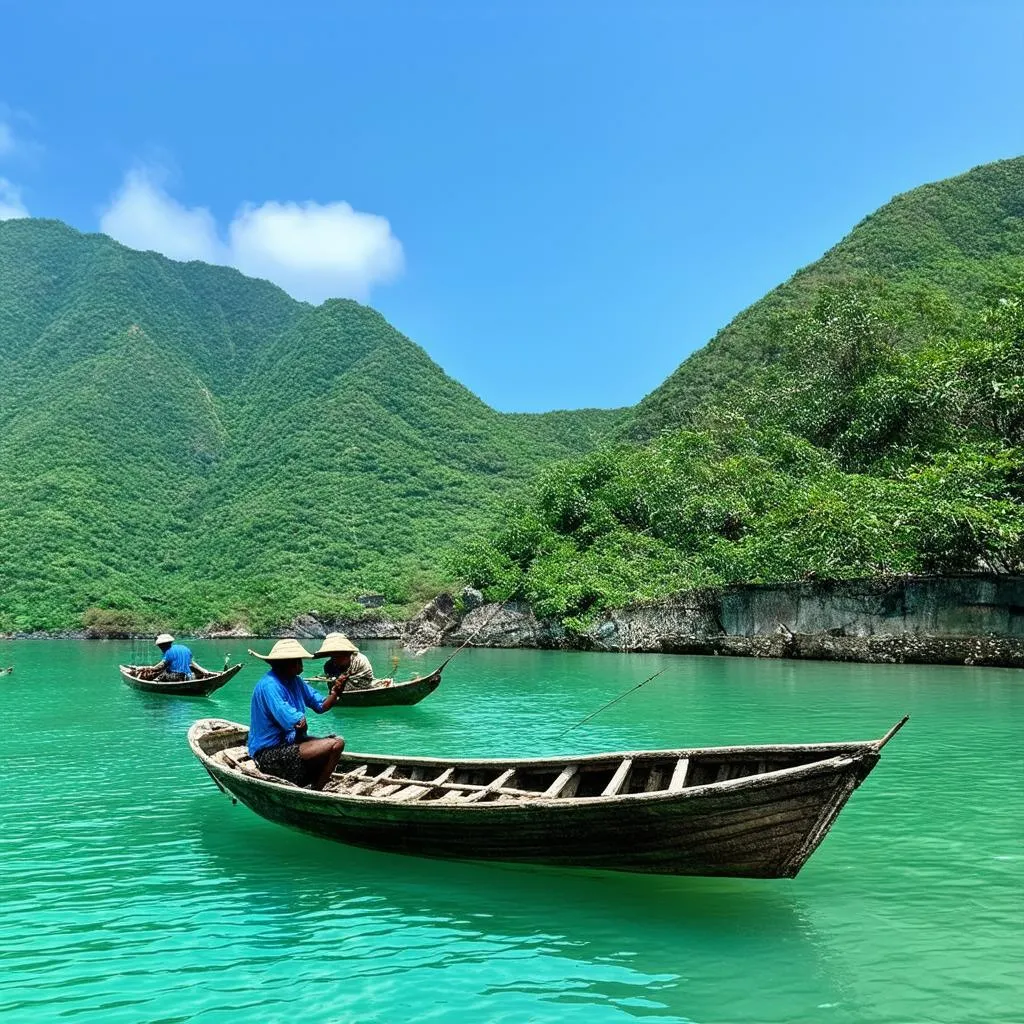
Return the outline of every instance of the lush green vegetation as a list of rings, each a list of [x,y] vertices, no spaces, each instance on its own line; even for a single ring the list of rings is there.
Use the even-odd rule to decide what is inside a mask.
[[[1024,213],[1024,161],[1013,161],[913,193],[871,218],[822,261],[736,320],[698,360],[689,362],[625,422],[627,433],[663,431],[648,443],[604,449],[552,468],[529,496],[508,508],[504,522],[455,556],[454,570],[495,597],[516,593],[531,601],[539,614],[557,615],[580,628],[596,610],[700,587],[806,578],[844,578],[893,573],[1020,570],[1024,565],[1024,240],[1019,215],[1008,215],[1014,201]],[[893,265],[890,279],[872,262],[885,256]],[[976,221],[969,214],[980,193],[986,197]],[[912,216],[919,202],[930,212],[922,223]],[[996,196],[1006,217],[991,218]],[[1001,189],[1011,179],[1017,182],[1016,197]],[[949,228],[936,243],[936,222]]]
[[[449,377],[371,309],[343,300],[309,308],[272,286],[223,268],[175,263],[152,253],[134,253],[101,236],[83,236],[53,221],[11,221],[0,224],[0,351],[6,374],[0,394],[0,475],[4,482],[4,515],[0,525],[0,630],[75,627],[89,608],[89,623],[132,621],[190,627],[243,620],[258,629],[306,610],[351,611],[355,594],[374,589],[401,605],[427,577],[438,580],[437,553],[492,516],[499,497],[530,482],[541,464],[592,448],[618,417],[606,411],[513,416],[498,414]]]
[[[302,611],[349,614],[360,591],[381,591],[396,610],[454,581],[474,582],[496,598],[515,592],[578,627],[597,609],[730,582],[1021,567],[1024,530],[1024,159],[994,164],[899,197],[866,220],[822,259],[746,311],[633,410],[501,415],[483,404],[370,309],[345,300],[311,307],[226,268],[177,263],[43,220],[0,223],[0,475],[5,491],[0,531],[0,631],[88,625],[96,631],[244,622],[259,630]]]
[[[1024,157],[983,165],[963,175],[924,186],[897,197],[861,222],[849,235],[817,261],[741,313],[708,344],[685,361],[660,387],[643,399],[621,423],[619,431],[622,437],[643,440],[694,422],[703,406],[723,403],[736,384],[754,381],[787,349],[787,335],[775,328],[778,320],[796,310],[810,310],[822,289],[856,280],[884,298],[889,317],[911,332],[920,314],[939,306],[958,319],[967,331],[980,311],[1017,286],[1024,275]]]

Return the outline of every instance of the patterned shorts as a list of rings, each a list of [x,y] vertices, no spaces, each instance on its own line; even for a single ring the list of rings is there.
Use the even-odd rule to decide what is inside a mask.
[[[304,786],[313,781],[307,767],[307,763],[302,760],[297,742],[263,749],[257,752],[253,759],[261,772]]]

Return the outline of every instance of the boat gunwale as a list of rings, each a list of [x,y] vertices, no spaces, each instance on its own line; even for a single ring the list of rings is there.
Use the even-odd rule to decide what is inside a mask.
[[[453,810],[506,810],[530,808],[610,807],[621,804],[673,803],[741,790],[766,788],[777,781],[785,782],[854,766],[866,756],[878,755],[879,739],[855,744],[835,744],[829,746],[845,748],[827,757],[804,764],[681,789],[581,797],[545,797],[540,790],[534,798],[505,802],[457,803],[438,805],[436,801],[397,803],[386,797],[304,789],[287,782],[247,773],[216,761],[198,745],[201,737],[225,731],[224,727],[200,733],[198,727],[209,721],[226,720],[198,720],[189,730],[188,737],[191,748],[208,772],[280,792],[298,794],[315,802],[401,808],[403,812],[447,813]],[[457,764],[459,768],[497,767],[503,764],[536,768],[549,766],[579,764],[586,760],[601,762],[641,756],[655,760],[710,754],[772,751],[817,752],[822,745],[795,744],[689,748],[682,750],[634,751],[573,757],[569,755],[554,763],[550,759],[494,760],[433,759],[354,754],[345,756],[364,763],[398,764],[404,762],[422,766],[433,762],[442,768]],[[226,723],[247,736],[249,730],[235,723]],[[428,780],[411,780],[409,785],[429,785]]]

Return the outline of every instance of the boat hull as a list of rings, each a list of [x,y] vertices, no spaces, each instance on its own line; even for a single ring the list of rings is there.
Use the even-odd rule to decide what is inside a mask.
[[[360,847],[429,857],[520,862],[644,873],[762,878],[795,877],[829,830],[845,802],[878,761],[878,751],[868,747],[856,748],[805,766],[674,793],[637,793],[617,799],[543,800],[469,806],[387,802],[298,789],[228,769],[201,751],[193,740],[192,747],[220,789],[266,819],[320,837]],[[238,743],[244,732],[222,737],[226,745]]]
[[[144,692],[184,696],[207,696],[225,685],[243,666],[239,663],[220,673],[215,673],[207,677],[171,682],[165,682],[141,679],[130,671],[136,666],[119,666],[120,673],[124,682],[134,689]]]
[[[400,683],[395,683],[386,687],[374,687],[366,689],[343,691],[337,706],[348,708],[391,706],[409,706],[417,704],[434,691],[441,683],[441,674],[436,672],[431,675]]]

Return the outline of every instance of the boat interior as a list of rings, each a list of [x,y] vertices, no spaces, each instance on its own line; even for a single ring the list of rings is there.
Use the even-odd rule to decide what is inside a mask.
[[[850,745],[837,748],[751,748],[739,751],[693,751],[684,756],[655,752],[569,762],[525,762],[518,764],[489,764],[395,761],[361,761],[358,756],[343,759],[325,790],[346,797],[367,797],[397,803],[435,803],[446,804],[507,803],[522,801],[621,797],[634,794],[673,793],[690,788],[755,776],[819,761],[851,750]],[[234,746],[211,755],[213,760],[248,775],[280,782],[258,771],[244,746]]]
[[[196,679],[211,679],[219,676],[229,671],[234,666],[228,666],[221,670],[210,670],[193,663],[192,676]],[[152,666],[125,665],[122,667],[131,675],[144,681],[154,681],[154,677],[151,676]]]

